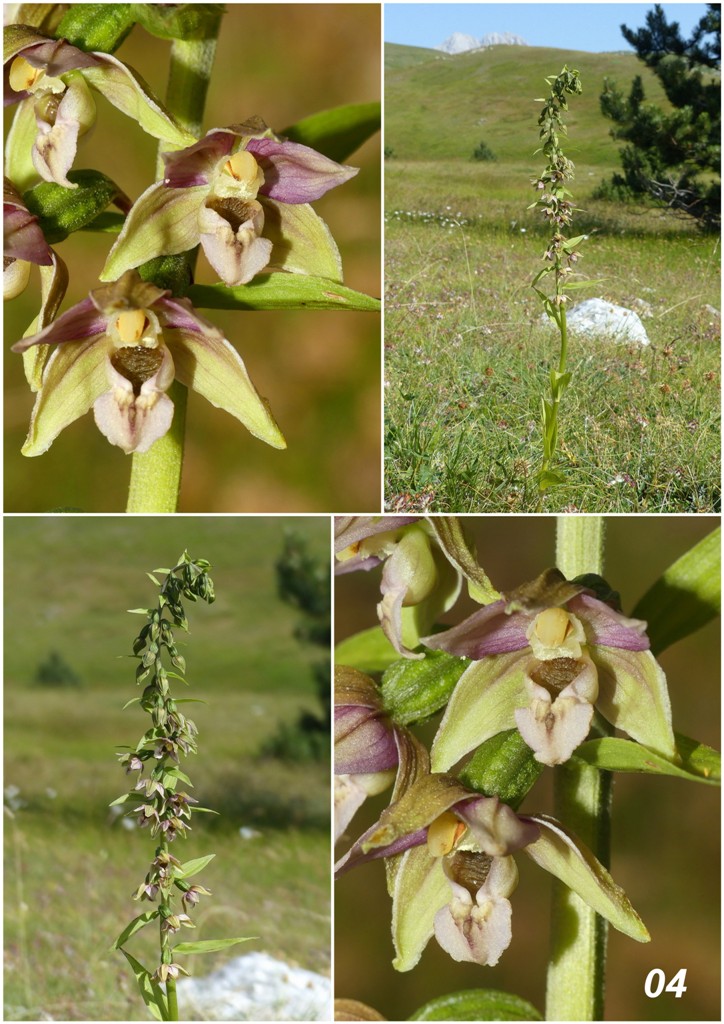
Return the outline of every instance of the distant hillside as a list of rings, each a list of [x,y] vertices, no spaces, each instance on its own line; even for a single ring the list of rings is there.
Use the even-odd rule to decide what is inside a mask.
[[[403,69],[431,61],[449,60],[449,55],[438,50],[412,46],[393,44],[385,44],[385,69]]]
[[[536,122],[540,106],[534,99],[546,95],[545,77],[557,74],[565,63],[581,72],[584,94],[573,99],[567,119],[571,141],[565,151],[573,159],[591,165],[618,167],[617,155],[620,144],[610,138],[611,123],[600,114],[599,99],[605,76],[613,78],[626,93],[636,73],[643,78],[647,101],[668,105],[656,77],[631,53],[600,54],[547,48],[500,45],[481,51],[448,56],[433,50],[386,44],[385,68],[385,142],[399,159],[425,160],[442,158],[469,160],[474,149],[483,139],[501,161],[532,164],[537,141]]]

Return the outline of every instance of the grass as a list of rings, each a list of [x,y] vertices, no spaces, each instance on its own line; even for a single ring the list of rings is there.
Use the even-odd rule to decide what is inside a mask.
[[[260,757],[260,748],[281,724],[294,722],[302,709],[317,711],[308,653],[292,637],[299,616],[276,598],[274,568],[285,524],[307,535],[311,550],[321,555],[328,543],[327,520],[97,519],[58,517],[5,522],[6,578],[5,786],[17,788],[5,829],[5,1020],[148,1020],[123,956],[109,949],[119,932],[141,909],[130,897],[144,875],[154,847],[147,833],[125,829],[107,805],[125,790],[127,779],[114,760],[117,746],[134,743],[147,724],[137,706],[121,707],[135,692],[132,662],[122,658],[140,621],[122,613],[152,596],[143,571],[165,563],[185,546],[212,560],[219,598],[212,608],[199,604],[188,608],[191,632],[186,650],[190,696],[205,698],[190,714],[199,727],[199,755],[185,762],[200,803],[218,810],[219,816],[197,815],[189,839],[175,843],[174,854],[183,860],[213,852],[217,855],[198,880],[214,893],[193,914],[199,939],[238,935],[256,939],[227,953],[186,959],[193,974],[210,972],[231,956],[262,950],[285,961],[325,973],[329,968],[329,769],[327,764],[285,764]],[[80,688],[47,688],[32,684],[34,667],[47,654],[46,646],[56,646],[85,682]],[[150,966],[154,958],[154,936],[151,929],[130,941],[131,952]],[[250,826],[259,835],[245,840],[238,830]]]
[[[388,160],[386,166],[386,304],[385,309],[386,507],[392,511],[533,512],[538,504],[535,477],[541,461],[540,405],[558,349],[558,334],[547,326],[530,282],[539,267],[547,233],[525,207],[532,198],[525,189],[531,169],[522,164]],[[598,296],[634,310],[641,301],[651,345],[646,348],[579,339],[568,341],[573,383],[564,396],[559,421],[559,467],[567,481],[548,493],[543,508],[548,511],[619,512],[710,512],[719,510],[720,406],[719,317],[706,307],[719,307],[719,242],[653,210],[592,200],[590,193],[607,172],[602,165],[580,164],[573,187],[575,199],[586,211],[577,215],[571,234],[590,232],[578,278],[597,282],[580,297]]]

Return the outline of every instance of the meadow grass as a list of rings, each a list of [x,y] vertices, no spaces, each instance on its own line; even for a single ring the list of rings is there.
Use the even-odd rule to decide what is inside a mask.
[[[535,476],[540,464],[540,399],[548,392],[548,371],[557,359],[558,337],[544,320],[530,281],[540,266],[547,232],[526,207],[527,164],[391,161],[386,164],[386,304],[385,308],[386,504],[391,511],[534,511],[538,502]],[[567,482],[547,493],[543,510],[594,512],[708,512],[720,510],[720,390],[719,317],[708,307],[719,307],[719,241],[657,211],[593,200],[590,194],[607,170],[604,166],[579,164],[573,193],[581,208],[570,233],[590,233],[577,279],[598,282],[577,297],[597,296],[640,311],[652,344],[648,348],[572,338],[568,354],[574,381],[564,397],[559,420],[559,467]]]
[[[191,631],[185,653],[191,696],[207,702],[185,707],[199,729],[199,755],[184,762],[199,802],[220,814],[195,816],[188,840],[178,840],[171,851],[183,861],[212,852],[217,855],[198,880],[213,892],[194,913],[196,939],[252,935],[255,940],[228,952],[184,958],[193,975],[206,974],[233,956],[257,950],[323,974],[329,969],[329,765],[289,764],[264,758],[260,750],[281,725],[294,723],[303,710],[319,713],[309,663],[313,656],[292,636],[299,615],[278,600],[274,571],[285,525],[307,536],[311,550],[321,555],[328,543],[327,521],[125,518],[115,520],[57,517],[5,522],[6,579],[5,786],[10,809],[5,828],[5,1015],[6,1020],[148,1020],[125,959],[109,947],[131,918],[146,909],[131,899],[153,855],[154,844],[147,831],[127,830],[108,806],[129,784],[114,755],[119,746],[135,744],[148,723],[137,705],[121,710],[136,693],[133,662],[124,657],[141,620],[122,611],[154,599],[155,589],[142,573],[158,564],[168,564],[184,547],[211,560],[219,600],[210,608],[200,603],[187,608]],[[54,647],[83,680],[80,687],[51,688],[33,683],[34,669]],[[157,956],[157,934],[153,926],[131,939],[129,950],[150,967]],[[245,840],[239,829],[248,827],[258,834]]]

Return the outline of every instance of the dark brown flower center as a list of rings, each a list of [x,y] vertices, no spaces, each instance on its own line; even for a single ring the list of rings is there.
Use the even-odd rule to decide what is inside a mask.
[[[253,219],[254,205],[239,198],[229,197],[221,199],[213,198],[206,204],[227,221],[235,235],[241,226]]]
[[[530,674],[531,679],[538,685],[542,686],[555,696],[574,680],[581,673],[581,665],[577,660],[568,658],[558,658],[541,662]]]
[[[159,348],[151,348],[143,346],[125,346],[115,350],[111,357],[112,364],[116,370],[132,384],[134,396],[139,396],[142,385],[156,373],[163,360],[163,351]]]
[[[448,858],[445,865],[445,872],[452,881],[464,887],[473,897],[483,885],[488,876],[492,862],[492,858],[484,853],[471,851],[457,851]]]

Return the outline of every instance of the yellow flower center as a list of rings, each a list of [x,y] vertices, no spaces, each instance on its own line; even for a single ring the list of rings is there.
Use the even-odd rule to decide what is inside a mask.
[[[443,813],[428,826],[427,837],[428,850],[432,857],[438,858],[450,853],[466,830],[466,825],[451,812],[447,811]]]
[[[263,172],[252,153],[246,150],[239,150],[228,158],[223,166],[223,171],[240,185],[241,198],[254,199],[265,180]]]
[[[535,620],[534,631],[541,643],[548,647],[558,647],[564,642],[572,627],[569,615],[563,608],[555,607],[546,609],[538,614]]]
[[[138,309],[121,311],[116,322],[116,326],[120,339],[124,345],[136,345],[142,337],[146,323],[146,316],[144,310]]]
[[[34,68],[23,56],[19,56],[12,62],[9,73],[9,83],[12,89],[17,92],[28,91],[45,73],[44,69]]]

